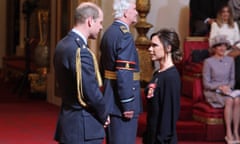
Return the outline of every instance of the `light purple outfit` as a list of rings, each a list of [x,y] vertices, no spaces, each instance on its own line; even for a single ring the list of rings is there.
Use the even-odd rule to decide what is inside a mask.
[[[215,92],[220,85],[229,85],[232,89],[234,86],[235,82],[235,78],[234,61],[232,57],[226,56],[220,59],[217,58],[212,56],[213,57],[208,58],[204,61],[203,72],[203,81],[204,93],[206,101],[211,105],[216,108],[221,108],[225,106],[225,99],[229,96],[225,96]]]

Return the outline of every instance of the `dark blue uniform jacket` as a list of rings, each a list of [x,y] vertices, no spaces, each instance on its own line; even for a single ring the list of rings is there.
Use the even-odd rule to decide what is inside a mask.
[[[103,36],[101,43],[101,58],[100,60],[102,77],[105,77],[104,82],[104,97],[107,97],[107,103],[110,104],[111,115],[122,116],[122,112],[127,111],[133,110],[137,116],[141,112],[142,108],[140,93],[140,85],[139,80],[134,80],[134,73],[139,73],[139,63],[137,51],[134,42],[133,37],[124,24],[115,21],[106,31]],[[116,74],[116,79],[112,79],[106,78],[106,71],[112,72]]]
[[[56,79],[56,83],[58,87],[59,92],[58,92],[62,99],[61,111],[59,117],[56,132],[55,139],[63,143],[79,144],[84,142],[82,140],[88,140],[102,138],[105,136],[103,125],[106,120],[108,113],[106,109],[105,100],[99,88],[96,78],[93,60],[92,56],[82,38],[74,32],[71,32],[58,43],[55,52],[54,59],[54,63]],[[87,108],[83,108],[79,103],[77,97],[76,69],[76,52],[77,48],[81,48],[81,52],[82,76],[82,84],[83,94],[85,99],[88,106]]]

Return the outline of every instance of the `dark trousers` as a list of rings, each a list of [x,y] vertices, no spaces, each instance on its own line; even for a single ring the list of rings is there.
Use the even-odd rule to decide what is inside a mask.
[[[136,143],[137,127],[138,118],[136,117],[135,117],[130,120],[125,120],[120,117],[111,116],[111,122],[107,129],[107,144],[134,144]]]
[[[83,143],[80,144],[102,144],[103,143],[103,139],[96,139],[94,140],[86,141]],[[70,144],[68,143],[57,143],[60,144]]]

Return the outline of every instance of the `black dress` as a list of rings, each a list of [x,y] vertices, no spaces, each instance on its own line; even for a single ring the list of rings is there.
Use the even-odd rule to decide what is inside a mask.
[[[176,68],[174,66],[162,72],[156,72],[153,77],[149,84],[156,83],[156,87],[154,91],[154,95],[152,98],[148,98],[147,101],[147,109],[148,107],[147,116],[147,128],[143,137],[143,143],[146,144],[177,144],[176,122],[178,119],[179,114],[180,110],[180,95],[181,83],[179,74]],[[146,96],[147,94],[149,89],[148,86],[145,90]]]

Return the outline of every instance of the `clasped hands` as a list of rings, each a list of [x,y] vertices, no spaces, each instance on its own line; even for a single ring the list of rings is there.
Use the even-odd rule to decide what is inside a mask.
[[[220,89],[222,93],[226,95],[227,95],[232,91],[230,87],[227,85],[222,85],[218,87],[219,91]]]

